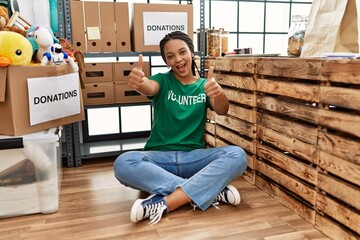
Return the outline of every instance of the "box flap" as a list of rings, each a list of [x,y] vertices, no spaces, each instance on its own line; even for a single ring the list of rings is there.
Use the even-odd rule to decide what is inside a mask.
[[[0,102],[5,102],[6,83],[7,69],[7,67],[0,67]]]

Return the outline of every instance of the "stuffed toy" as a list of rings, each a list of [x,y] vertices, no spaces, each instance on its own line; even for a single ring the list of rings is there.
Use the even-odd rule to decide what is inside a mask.
[[[50,48],[54,43],[58,43],[59,41],[54,35],[54,34],[50,28],[39,26],[31,26],[26,35],[27,38],[30,42],[32,46],[33,50],[33,61],[36,63],[41,63],[44,53],[49,53],[51,52]]]
[[[30,43],[27,38],[18,33],[14,32],[4,31],[0,31],[0,66],[17,65],[25,65],[30,64],[32,56],[32,47]]]
[[[77,72],[79,68],[78,67],[75,62],[73,58],[69,57],[69,55],[65,52],[62,51],[62,47],[59,43],[55,43],[50,47],[50,51],[52,52],[48,52],[44,53],[44,55],[41,61],[41,65],[54,65],[67,64],[67,63],[71,64],[72,68],[73,68],[74,72]]]
[[[83,89],[85,89],[85,85],[82,72],[85,68],[84,54],[81,51],[77,50],[75,46],[65,38],[59,38],[59,43],[62,47],[64,52],[66,52],[70,57],[74,58],[77,63],[78,68],[79,76],[81,87]]]
[[[26,31],[14,26],[7,26],[7,25],[9,21],[9,13],[7,8],[3,6],[0,6],[0,31],[10,31],[18,33],[24,36],[25,38],[26,34]]]

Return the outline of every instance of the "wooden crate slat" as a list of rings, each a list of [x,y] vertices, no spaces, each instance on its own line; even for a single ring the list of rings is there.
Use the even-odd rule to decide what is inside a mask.
[[[347,160],[359,165],[360,163],[360,141],[347,139],[343,137],[330,133],[322,131],[319,131],[319,135],[318,144],[319,148],[324,151],[332,154],[339,157]]]
[[[323,195],[319,194],[318,194],[317,198],[316,207],[318,210],[322,212],[331,217],[345,226],[346,226],[356,232],[360,233],[360,215],[350,209],[345,207],[341,205],[337,202]]]
[[[247,136],[251,138],[256,138],[256,128],[254,124],[249,123],[245,121],[240,120],[230,116],[221,116],[217,115],[216,118],[216,123],[223,126],[233,130],[239,133],[239,134]]]
[[[352,206],[357,209],[360,210],[360,192],[358,188],[343,181],[339,181],[339,180],[326,174],[320,173],[319,172],[318,179],[318,187],[323,191],[339,199],[347,204]]]
[[[254,156],[252,155],[247,154],[248,169],[249,168],[253,170],[255,169],[255,163]]]
[[[232,64],[232,66],[231,71],[234,72],[244,73],[255,74],[256,69],[255,58],[248,57],[250,58],[231,58]]]
[[[211,135],[215,135],[215,130],[216,132],[215,128],[215,124],[212,124],[207,122],[205,125],[205,129],[207,132],[213,134]]]
[[[232,103],[230,103],[229,108],[228,115],[232,116],[239,119],[252,123],[256,123],[256,112],[254,109],[250,109],[239,106]]]
[[[234,145],[237,145],[241,147],[246,151],[252,153],[254,153],[255,149],[255,142],[253,141],[248,140],[234,133],[229,130],[217,125],[216,128],[216,135],[220,137]]]
[[[256,174],[255,181],[255,185],[272,196],[274,197],[287,207],[298,214],[299,215],[307,221],[312,224],[316,223],[315,222],[315,215],[316,213],[314,209],[313,209],[307,205],[299,201],[292,196],[287,193],[274,184],[265,180],[261,176],[257,175]]]
[[[232,63],[231,59],[227,58],[222,58],[222,60],[221,61],[217,61],[217,59],[213,58],[207,58],[205,62],[205,68],[208,69],[211,67],[209,66],[214,66],[214,70],[217,71],[231,71],[232,67]]]
[[[239,91],[232,89],[223,88],[223,89],[229,100],[229,101],[233,101],[238,103],[254,107],[256,106],[256,99],[254,94],[247,93]]]
[[[252,184],[255,184],[255,180],[256,176],[255,172],[250,170],[245,170],[245,171],[242,176],[246,181]]]
[[[277,151],[269,147],[259,144],[257,144],[256,152],[258,157],[265,159],[273,164],[298,177],[312,184],[317,185],[317,170],[313,166],[307,165],[301,162],[300,162],[293,158]]]
[[[273,112],[277,113],[298,119],[306,121],[312,123],[317,123],[318,121],[318,108],[313,107],[306,105],[301,105],[297,103],[290,102],[280,98],[277,98],[269,96],[263,96],[259,95],[258,97],[257,95],[257,107],[260,108]]]
[[[290,78],[294,78],[314,80],[321,80],[321,74],[322,60],[311,59],[299,58],[294,59],[292,58],[258,58],[255,60],[256,66],[256,72],[257,74],[274,76],[278,76]]]
[[[316,190],[308,186],[296,179],[288,175],[283,172],[278,170],[262,161],[256,161],[255,166],[256,170],[274,181],[275,182],[280,185],[294,193],[313,205],[315,205],[316,195]]]
[[[207,119],[214,121],[215,121],[215,115],[216,115],[215,111],[213,111],[209,109],[207,111]]]
[[[216,147],[215,137],[213,135],[206,133],[204,135],[205,144],[206,142],[207,144],[213,146],[211,147]]]
[[[320,102],[337,106],[351,109],[356,110],[360,110],[360,89],[354,89],[342,87],[325,86],[321,86],[320,89]]]
[[[354,84],[359,84],[360,86],[360,60],[355,60],[344,59],[340,60],[329,60],[323,61],[323,65],[321,71],[322,79],[326,81]]]
[[[288,152],[292,154],[308,161],[316,164],[318,160],[318,151],[315,146],[287,136],[266,128],[259,125],[257,130],[258,134],[258,139],[277,147],[285,152]]]
[[[221,86],[234,87],[238,89],[241,89],[255,91],[256,89],[256,84],[253,76],[244,76],[236,75],[222,74],[216,73],[215,72],[214,77],[216,80]]]
[[[257,78],[256,81],[257,87],[257,91],[289,97],[299,99],[306,101],[319,103],[320,86],[318,85],[299,83],[290,82],[282,81],[276,81],[271,79],[267,79]]]
[[[307,125],[298,123],[291,119],[286,119],[273,116],[263,113],[258,113],[257,118],[257,124],[261,125],[267,128],[273,129],[275,131],[289,136],[294,137],[300,140],[314,145],[317,143],[318,129],[312,126]]]
[[[338,224],[324,217],[319,214],[316,214],[315,223],[315,227],[323,233],[328,236],[335,240],[359,240],[359,236],[356,236],[349,231],[346,230]]]
[[[337,176],[355,184],[359,186],[360,186],[360,165],[344,160],[341,158],[332,155],[323,151],[320,151],[319,164],[317,165],[323,169]]]
[[[323,109],[319,109],[319,124],[323,126],[348,133],[357,137],[360,137],[360,116],[352,114],[341,112],[334,111]]]

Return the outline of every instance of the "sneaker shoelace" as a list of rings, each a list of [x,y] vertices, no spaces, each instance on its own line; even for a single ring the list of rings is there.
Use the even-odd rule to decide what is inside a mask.
[[[163,202],[158,202],[160,203],[150,204],[145,206],[145,210],[146,214],[145,214],[144,218],[149,218],[150,220],[149,225],[153,225],[157,223],[161,220],[163,213],[167,208],[167,206],[163,204],[165,203]]]
[[[222,210],[221,209],[218,205],[220,204],[218,200],[216,198],[213,203],[211,205],[218,210]],[[188,212],[195,211],[198,206],[194,203],[191,201],[190,203],[192,207],[192,209]]]

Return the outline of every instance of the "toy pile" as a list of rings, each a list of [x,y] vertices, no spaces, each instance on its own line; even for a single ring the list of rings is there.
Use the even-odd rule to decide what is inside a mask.
[[[4,6],[0,6],[0,67],[3,67],[11,65],[51,65],[70,64],[75,72],[79,72],[79,77],[84,67],[84,59],[83,54],[74,47],[67,39],[61,38],[56,38],[50,26],[32,25],[20,17],[19,12],[15,12],[9,17],[9,10]],[[21,21],[25,24],[20,25],[15,23]]]

